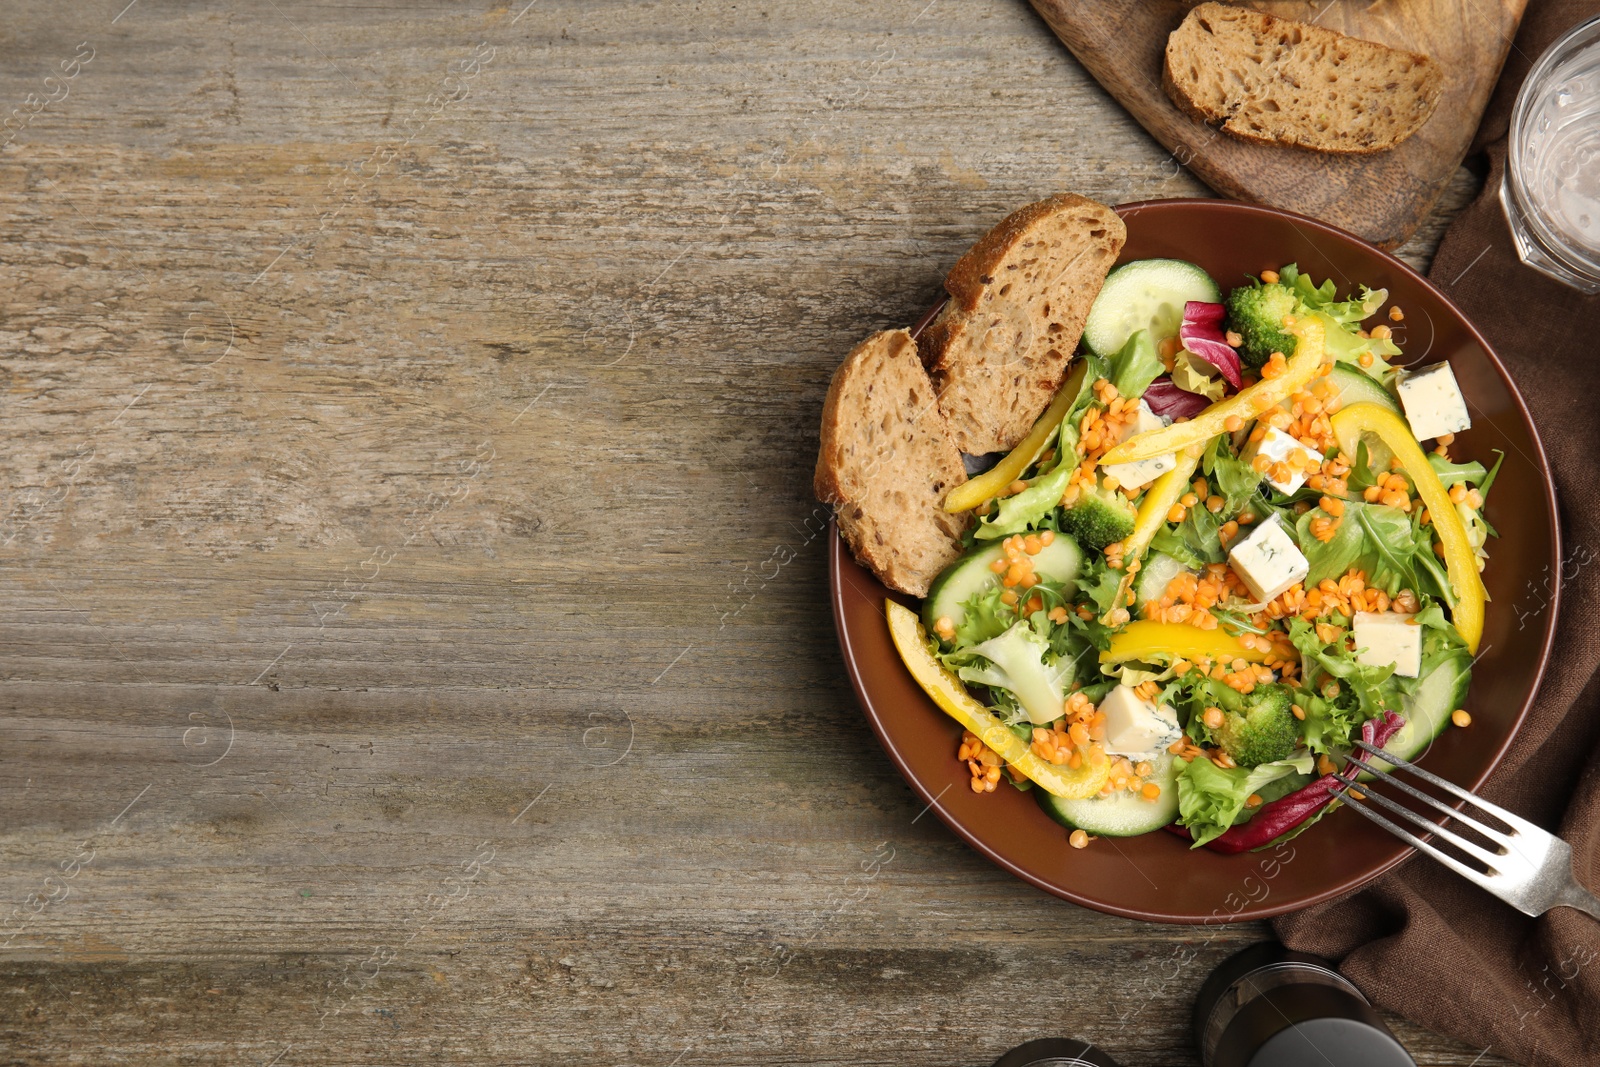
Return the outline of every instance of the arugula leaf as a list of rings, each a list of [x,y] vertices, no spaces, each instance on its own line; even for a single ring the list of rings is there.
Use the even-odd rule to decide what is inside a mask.
[[[1202,459],[1202,470],[1208,477],[1212,486],[1225,500],[1222,514],[1235,515],[1256,491],[1261,483],[1262,475],[1247,462],[1235,456],[1225,444],[1225,434],[1212,439]]]
[[[1433,552],[1434,537],[1431,527],[1422,525],[1418,514],[1412,540],[1415,568],[1415,584],[1411,587],[1420,594],[1439,598],[1453,609],[1456,603],[1456,596],[1443,563]]]
[[[1051,635],[1050,642],[1052,653],[1058,662],[1064,665],[1064,679],[1069,688],[1075,681],[1098,680],[1099,674],[1097,649],[1090,639],[1069,626],[1058,626]]]
[[[1217,534],[1223,519],[1203,507],[1191,508],[1183,521],[1175,526],[1166,526],[1156,534],[1151,543],[1152,548],[1172,556],[1190,568],[1199,568],[1208,563],[1218,563],[1227,559]]]
[[[1108,567],[1103,556],[1094,556],[1084,569],[1078,580],[1078,589],[1095,607],[1097,617],[1102,617],[1116,606],[1117,595],[1121,586],[1122,572]]]
[[[1448,487],[1458,482],[1465,482],[1472,485],[1479,485],[1487,478],[1487,472],[1482,463],[1475,461],[1463,463],[1456,463],[1430,452],[1427,457],[1430,465],[1443,483]]]
[[[1319,286],[1314,286],[1308,276],[1300,274],[1295,264],[1279,269],[1280,283],[1294,291],[1304,310],[1321,320],[1325,328],[1325,347],[1330,355],[1359,367],[1361,356],[1371,354],[1370,365],[1360,368],[1379,381],[1392,371],[1386,358],[1400,353],[1399,346],[1389,339],[1361,338],[1356,332],[1361,322],[1375,313],[1388,298],[1387,290],[1373,290],[1360,285],[1360,297],[1341,302],[1336,299],[1337,289],[1332,279],[1327,279]]]
[[[1401,588],[1415,588],[1416,559],[1419,555],[1410,517],[1397,509],[1353,500],[1346,500],[1343,518],[1327,542],[1318,541],[1310,532],[1311,521],[1317,517],[1332,518],[1319,508],[1308,511],[1296,522],[1297,540],[1309,563],[1309,572],[1304,584],[1308,590],[1327,578],[1339,579],[1353,567],[1366,573],[1368,586],[1383,588],[1391,597]],[[1426,552],[1431,555],[1431,539]]]
[[[1505,455],[1504,451],[1496,449],[1497,459],[1479,488],[1480,494],[1486,498],[1501,468]]]
[[[1409,521],[1404,513],[1391,508],[1364,505],[1354,510],[1354,517],[1366,535],[1367,558],[1372,564],[1367,570],[1367,585],[1382,588],[1392,595],[1401,588],[1415,587],[1413,560],[1416,554],[1414,543],[1405,537],[1409,532]],[[1392,538],[1400,537],[1399,544],[1408,545],[1412,551],[1397,551]]]
[[[1359,496],[1362,491],[1376,483],[1378,473],[1374,470],[1371,452],[1368,441],[1363,438],[1358,441],[1355,457],[1351,457],[1351,468],[1347,480],[1347,491],[1350,496]]]
[[[1114,679],[1107,679],[1100,682],[1084,685],[1079,691],[1092,703],[1099,704],[1118,684]]]
[[[1148,330],[1142,329],[1134,332],[1120,351],[1111,358],[1108,378],[1121,397],[1135,398],[1141,395],[1155,378],[1164,372],[1164,367]]]
[[[1151,543],[1151,549],[1173,557],[1190,569],[1199,569],[1209,562],[1215,562],[1202,555],[1198,554],[1191,549],[1184,535],[1183,527],[1168,526],[1157,532]]]

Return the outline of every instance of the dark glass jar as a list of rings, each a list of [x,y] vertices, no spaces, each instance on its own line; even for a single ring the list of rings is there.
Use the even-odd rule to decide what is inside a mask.
[[[1322,958],[1290,951],[1274,941],[1247,948],[1221,964],[1204,982],[1195,1006],[1195,1038],[1205,1067],[1394,1067],[1416,1067],[1415,1062],[1393,1036],[1359,990]]]
[[[1049,1038],[1032,1041],[1011,1050],[997,1060],[994,1067],[1119,1067],[1110,1056],[1086,1042],[1074,1039]]]

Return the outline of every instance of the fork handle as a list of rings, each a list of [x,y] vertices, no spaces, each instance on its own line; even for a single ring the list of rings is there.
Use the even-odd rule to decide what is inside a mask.
[[[1577,883],[1576,878],[1570,878],[1568,883],[1555,907],[1566,906],[1583,912],[1600,921],[1600,898]]]

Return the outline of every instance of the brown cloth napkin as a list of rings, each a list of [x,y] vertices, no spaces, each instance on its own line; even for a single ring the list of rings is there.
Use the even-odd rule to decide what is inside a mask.
[[[1529,403],[1555,474],[1563,538],[1560,627],[1541,691],[1511,750],[1482,793],[1559,834],[1573,846],[1576,874],[1593,890],[1600,888],[1600,514],[1600,297],[1584,297],[1519,263],[1498,199],[1512,102],[1529,69],[1549,44],[1575,24],[1600,13],[1600,0],[1533,0],[1473,146],[1488,157],[1490,172],[1482,194],[1451,224],[1430,275],[1486,335]],[[1277,920],[1276,932],[1289,947],[1341,960],[1340,967],[1377,1005],[1499,1056],[1530,1064],[1600,1064],[1600,922],[1564,907],[1531,920],[1425,857],[1416,857],[1366,890]]]

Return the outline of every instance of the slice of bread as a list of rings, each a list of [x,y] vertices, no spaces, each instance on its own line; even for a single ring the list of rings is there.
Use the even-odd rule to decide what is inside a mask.
[[[1010,449],[1022,440],[1056,393],[1076,348],[1091,305],[1125,241],[1126,227],[1111,208],[1073,194],[1061,194],[1019,209],[1000,222],[956,263],[944,282],[951,299],[923,336],[923,353],[956,447],[972,456]]]
[[[1172,102],[1196,120],[1215,125],[1236,138],[1252,142],[1282,144],[1331,154],[1365,154],[1388,150],[1415,133],[1434,111],[1443,88],[1442,68],[1429,57],[1342,35],[1330,30],[1222,3],[1208,2],[1193,8],[1167,40],[1163,85]]]
[[[857,345],[834,374],[824,407],[814,489],[820,501],[834,505],[840,530],[858,560],[872,570],[887,587],[919,597],[925,595],[932,580],[960,554],[959,538],[969,517],[944,513],[942,504],[950,488],[967,480],[961,456],[949,437],[932,384],[918,356],[917,343],[905,329],[880,332]]]

